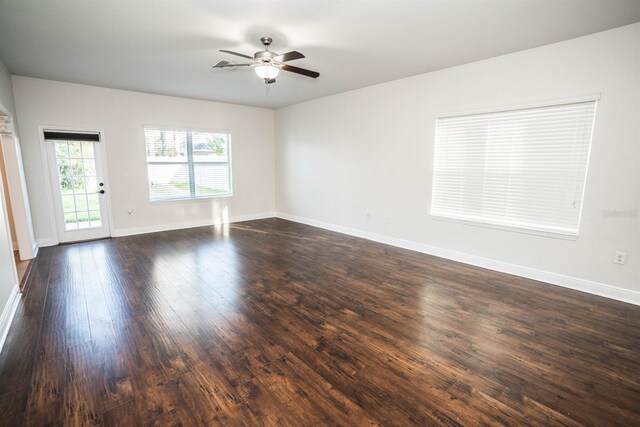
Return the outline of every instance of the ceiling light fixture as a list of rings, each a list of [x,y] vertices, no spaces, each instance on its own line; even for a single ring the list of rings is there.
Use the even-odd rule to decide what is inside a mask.
[[[255,66],[255,71],[258,76],[263,79],[267,80],[274,79],[279,73],[280,69],[278,67],[268,64],[263,65]]]

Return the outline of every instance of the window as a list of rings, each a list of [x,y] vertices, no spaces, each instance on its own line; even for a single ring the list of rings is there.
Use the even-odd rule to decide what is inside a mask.
[[[483,224],[575,238],[578,233],[596,104],[595,100],[584,102],[479,114],[442,117],[437,118],[432,204],[431,213],[435,216]]]
[[[230,134],[221,133],[145,128],[145,134],[150,200],[155,201],[205,198],[231,195]]]

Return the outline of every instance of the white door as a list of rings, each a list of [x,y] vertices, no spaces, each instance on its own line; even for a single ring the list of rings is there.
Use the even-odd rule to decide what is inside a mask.
[[[110,236],[107,204],[106,200],[107,190],[104,179],[104,168],[100,146],[101,142],[70,140],[49,140],[45,141],[50,167],[52,190],[59,242],[70,242],[104,238]]]

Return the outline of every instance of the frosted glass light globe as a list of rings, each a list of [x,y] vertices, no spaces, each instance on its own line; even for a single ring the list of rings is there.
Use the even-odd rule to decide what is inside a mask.
[[[270,65],[261,65],[256,67],[255,66],[255,71],[258,76],[264,79],[272,79],[276,77],[279,73],[280,69],[277,67]]]

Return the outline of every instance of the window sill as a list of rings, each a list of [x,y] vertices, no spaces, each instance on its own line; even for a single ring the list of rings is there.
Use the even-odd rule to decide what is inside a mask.
[[[225,193],[225,194],[206,196],[197,197],[193,198],[175,198],[169,199],[149,200],[149,203],[154,204],[181,203],[184,202],[194,202],[211,200],[212,199],[229,198],[233,197],[233,193]]]
[[[431,218],[435,220],[455,223],[478,227],[487,228],[533,235],[573,241],[578,240],[578,235],[547,231],[528,229],[519,227],[495,224],[478,221],[442,216],[435,214],[430,214]]]

